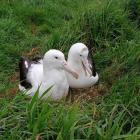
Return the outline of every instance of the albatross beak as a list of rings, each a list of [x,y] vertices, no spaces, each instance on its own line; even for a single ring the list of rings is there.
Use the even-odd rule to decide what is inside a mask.
[[[79,76],[74,70],[71,69],[69,65],[68,65],[66,61],[63,61],[63,65],[65,70],[73,75],[73,78],[74,76],[77,80]]]
[[[85,73],[86,76],[88,71],[89,75],[90,73],[90,77],[92,74],[92,72],[90,68],[90,65],[87,58],[82,58],[82,62]]]

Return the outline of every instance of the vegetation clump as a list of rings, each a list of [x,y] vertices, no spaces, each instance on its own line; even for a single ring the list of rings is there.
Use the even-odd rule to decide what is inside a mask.
[[[139,54],[140,39],[139,20],[140,5],[139,0],[87,0],[89,1],[81,0],[65,0],[43,1],[33,0],[35,1],[19,0],[9,1],[1,0],[0,5],[0,88],[0,140],[11,140],[36,139],[69,140],[78,139],[101,140],[140,140],[140,93],[139,89],[140,85],[139,70],[140,55]],[[21,56],[27,56],[32,57],[43,54],[51,48],[61,49],[67,56],[67,52],[72,44],[77,42],[82,42],[92,48],[93,57],[100,77],[98,85],[88,89],[73,91],[66,101],[54,102],[46,101],[42,102],[35,95],[31,100],[17,91],[18,79],[17,73],[18,69],[18,62]]]

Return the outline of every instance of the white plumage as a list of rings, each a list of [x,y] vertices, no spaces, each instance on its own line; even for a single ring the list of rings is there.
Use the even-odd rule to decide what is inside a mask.
[[[19,85],[19,89],[24,91],[26,95],[33,96],[37,90],[39,86],[39,97],[50,87],[52,86],[51,90],[44,96],[44,98],[48,98],[49,97],[54,100],[58,100],[64,97],[68,94],[69,86],[68,82],[66,77],[65,70],[71,73],[74,77],[78,78],[76,73],[70,69],[65,60],[64,54],[61,52],[57,50],[49,50],[44,56],[44,57],[41,61],[40,59],[40,63],[31,64],[28,70],[28,72],[26,76],[27,79],[26,79],[32,86],[32,88],[31,89],[27,91],[23,86]]]
[[[67,73],[67,77],[68,81],[70,87],[75,88],[84,88],[93,86],[98,81],[99,77],[97,71],[94,77],[92,74],[92,65],[89,60],[88,58],[89,52],[88,48],[82,43],[77,43],[73,45],[72,45],[70,49],[68,54],[68,58],[67,62],[70,67],[79,75],[78,79],[73,78],[70,74],[66,72]]]

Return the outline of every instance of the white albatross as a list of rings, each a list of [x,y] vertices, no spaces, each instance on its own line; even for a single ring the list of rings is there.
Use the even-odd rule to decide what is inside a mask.
[[[49,87],[53,86],[52,87],[49,92],[44,95],[46,96],[43,96],[45,99],[49,97],[48,96],[53,100],[58,100],[62,98],[63,97],[67,96],[69,88],[69,86],[66,75],[65,70],[70,73],[76,78],[78,78],[78,74],[72,70],[70,68],[65,60],[64,54],[60,51],[52,49],[45,53],[44,58],[37,61],[39,62],[30,62],[30,61],[26,59],[21,59],[23,60],[19,63],[20,69],[20,80],[19,89],[23,91],[26,95],[33,96],[39,87],[39,98]],[[26,88],[31,88],[28,90],[26,90]]]
[[[85,44],[81,43],[77,43],[73,45],[72,45],[69,51],[68,56],[67,62],[70,67],[79,75],[78,79],[76,79],[68,73],[66,72],[69,85],[72,88],[84,88],[93,86],[97,82],[99,78],[98,74],[95,69],[92,63],[92,59],[89,56],[91,55],[88,48]]]

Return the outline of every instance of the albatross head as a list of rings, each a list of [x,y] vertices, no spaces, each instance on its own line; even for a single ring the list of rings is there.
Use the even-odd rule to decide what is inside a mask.
[[[64,55],[61,51],[53,49],[52,49],[48,51],[47,51],[44,56],[43,61],[43,67],[46,69],[52,70],[51,69],[63,70],[63,69],[67,71],[72,74],[75,78],[78,78],[78,74],[69,67],[65,59]]]
[[[90,65],[88,59],[88,55],[89,51],[86,45],[82,43],[77,43],[73,45],[72,45],[69,51],[68,57],[68,61],[72,61],[70,62],[73,63],[78,66],[82,66],[86,74],[87,74],[87,71],[91,76],[92,74],[92,70],[91,72]]]

